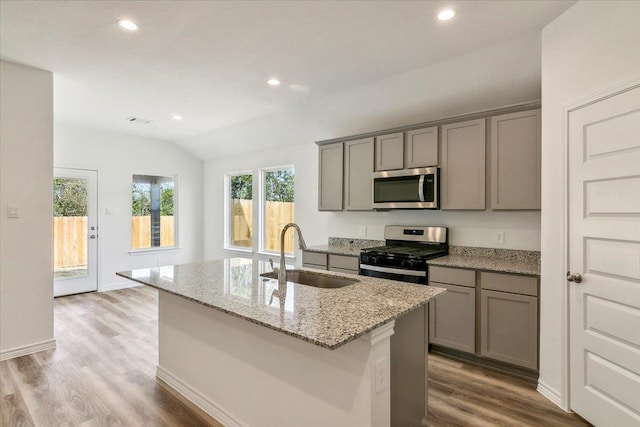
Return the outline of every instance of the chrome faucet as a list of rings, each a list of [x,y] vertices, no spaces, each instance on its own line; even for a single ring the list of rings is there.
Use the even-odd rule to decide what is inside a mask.
[[[285,259],[284,248],[285,246],[284,241],[286,232],[289,228],[293,227],[297,231],[299,248],[302,250],[306,249],[307,247],[305,242],[300,228],[297,224],[293,223],[287,223],[283,228],[281,232],[280,241],[280,266],[278,270],[278,283],[279,287],[286,284],[286,272]]]

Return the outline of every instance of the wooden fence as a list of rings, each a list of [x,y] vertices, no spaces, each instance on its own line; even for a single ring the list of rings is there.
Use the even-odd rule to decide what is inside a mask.
[[[134,216],[132,219],[132,239],[131,244],[133,249],[147,248],[151,247],[151,216]],[[167,247],[174,246],[174,216],[160,216],[160,247]]]
[[[63,268],[78,267],[87,265],[87,217],[53,217],[54,239],[54,268],[57,269]]]
[[[87,217],[57,217],[53,217],[54,239],[54,268],[57,269],[83,266],[87,264]],[[150,216],[132,217],[132,249],[150,248],[151,239]],[[174,246],[174,216],[161,216],[161,246]]]
[[[83,266],[87,264],[87,217],[53,217],[54,235],[54,263],[55,269]],[[280,241],[280,233],[284,225],[294,221],[294,203],[266,201],[265,206],[265,249],[269,251],[279,251]],[[232,245],[251,248],[253,227],[252,200],[234,199],[232,213]],[[150,216],[132,217],[132,235],[131,245],[133,249],[149,248],[151,243],[151,237]],[[174,246],[174,216],[161,216],[161,247]],[[293,253],[294,243],[293,232],[289,232],[285,240],[285,252]]]
[[[280,249],[280,234],[283,226],[290,222],[294,222],[294,203],[288,202],[279,202],[267,201],[265,204],[265,250],[278,252]],[[232,199],[232,230],[231,235],[232,245],[243,247],[251,247],[253,231],[253,205],[252,200],[236,199]],[[285,241],[285,252],[289,253],[293,253],[294,243],[293,232],[287,234]]]

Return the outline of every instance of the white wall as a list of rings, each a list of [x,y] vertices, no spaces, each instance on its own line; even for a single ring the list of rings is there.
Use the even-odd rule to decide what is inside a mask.
[[[52,201],[53,125],[53,76],[48,72],[0,60],[0,357],[11,357],[7,352],[21,347],[42,345],[40,349],[53,345],[53,300]],[[7,203],[19,203],[19,218],[7,218]]]
[[[565,233],[564,224],[565,212],[566,138],[566,110],[584,100],[602,93],[634,79],[640,79],[640,26],[637,21],[640,16],[640,2],[608,1],[581,1],[546,27],[542,34],[542,239],[540,338],[540,384],[551,394],[551,398],[566,409],[568,405],[568,393],[565,375],[566,363],[563,347],[566,341],[564,328],[567,312],[564,296],[566,289],[566,250],[563,244]]]
[[[452,244],[536,250],[540,248],[540,212],[435,212],[431,211],[355,212],[324,213],[317,211],[317,183],[318,153],[314,141],[423,122],[538,99],[540,95],[540,36],[532,35],[440,63],[332,95],[316,101],[235,125],[179,142],[191,151],[210,160],[205,163],[205,259],[223,257],[221,248],[223,240],[223,177],[225,172],[251,169],[289,163],[294,164],[296,173],[296,220],[301,226],[308,244],[326,244],[328,236],[359,238],[359,225],[368,225],[366,238],[382,239],[385,224],[409,224],[442,225],[451,227]],[[505,245],[494,244],[495,230],[505,230]]]
[[[92,129],[56,124],[54,132],[54,163],[56,167],[68,167],[98,170],[99,236],[99,290],[107,290],[136,284],[114,275],[116,271],[160,265],[194,262],[202,259],[203,236],[202,231],[203,206],[202,201],[203,163],[171,142]],[[144,174],[168,176],[177,175],[177,191],[178,241],[180,250],[131,255],[131,186],[133,174]]]

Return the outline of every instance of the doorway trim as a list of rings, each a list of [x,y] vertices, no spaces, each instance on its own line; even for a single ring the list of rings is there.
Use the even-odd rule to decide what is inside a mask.
[[[71,169],[94,172],[96,173],[96,220],[97,230],[100,236],[102,228],[101,197],[100,198],[101,190],[101,176],[100,169],[96,166],[80,166],[72,164],[62,163],[54,163],[53,168],[54,172],[57,168],[64,169]],[[102,238],[99,237],[96,242],[96,278],[97,288],[96,292],[102,292],[101,277],[101,244]],[[53,281],[52,283],[52,291],[53,289]]]
[[[562,247],[564,255],[562,261],[563,269],[558,280],[562,283],[561,298],[561,306],[563,310],[561,317],[561,387],[560,397],[544,384],[539,382],[538,391],[562,409],[568,412],[573,412],[571,407],[570,372],[570,308],[569,289],[564,272],[568,271],[569,261],[569,240],[570,224],[568,204],[569,200],[569,129],[568,125],[570,113],[605,99],[627,91],[636,85],[640,84],[640,78],[617,83],[607,88],[597,90],[566,104],[562,111],[563,116],[562,131],[562,169],[563,183],[562,187],[563,231],[563,238]]]

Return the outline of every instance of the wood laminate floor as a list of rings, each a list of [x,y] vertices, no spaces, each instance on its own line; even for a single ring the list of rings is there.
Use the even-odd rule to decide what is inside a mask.
[[[0,362],[0,426],[193,426],[220,425],[160,386],[154,377],[157,363],[157,290],[142,286],[112,292],[83,294],[55,299],[55,323],[57,349]],[[430,359],[430,381],[429,421],[431,427],[448,426],[588,426],[585,422],[558,409],[535,391],[533,384],[440,356],[432,355]]]

